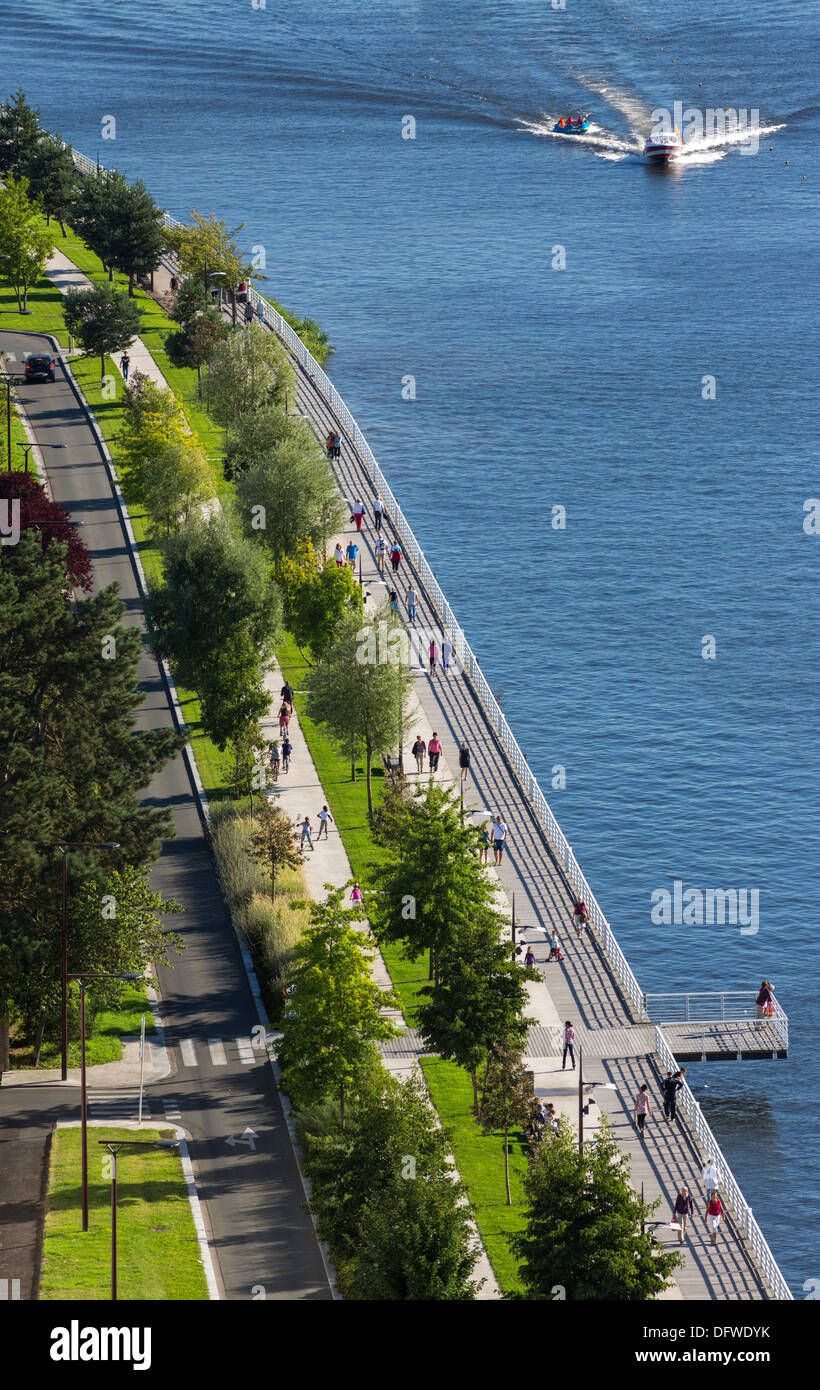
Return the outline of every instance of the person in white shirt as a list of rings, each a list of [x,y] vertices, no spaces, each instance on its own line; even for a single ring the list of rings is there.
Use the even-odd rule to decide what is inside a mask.
[[[441,644],[442,667],[445,674],[449,673],[450,664],[453,652],[453,645],[451,641],[445,637]]]
[[[326,839],[328,838],[328,822],[332,822],[333,819],[329,812],[327,805],[324,805],[318,814],[319,826],[317,841],[321,839],[323,832]]]
[[[377,532],[380,532],[384,517],[384,503],[378,494],[373,504],[374,521]]]
[[[707,1201],[709,1200],[713,1192],[717,1191],[720,1186],[720,1176],[718,1168],[711,1157],[709,1157],[703,1171],[703,1180],[706,1191]]]
[[[387,543],[383,537],[379,535],[374,548],[378,570],[383,573],[387,551]]]
[[[504,844],[507,837],[508,829],[499,813],[492,823],[490,834],[495,857],[494,862],[496,866],[500,865],[502,861],[504,849]]]
[[[343,569],[345,562],[345,555],[341,543],[337,543],[335,549],[335,559],[338,567]]]
[[[358,531],[361,531],[363,519],[365,514],[365,508],[361,499],[357,499],[352,509],[352,515]]]

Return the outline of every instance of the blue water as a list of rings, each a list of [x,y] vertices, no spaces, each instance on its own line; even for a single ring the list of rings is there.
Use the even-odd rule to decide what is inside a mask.
[[[546,0],[277,4],[261,10],[209,0],[144,0],[138,5],[7,0],[2,35],[2,92],[22,85],[47,124],[88,154],[142,178],[174,216],[196,205],[245,226],[243,245],[266,247],[270,292],[326,326],[337,349],[329,370],[372,444],[644,988],[756,988],[767,975],[793,1020],[790,1061],[689,1069],[698,1095],[797,1297],[819,1271],[807,1228],[817,1209],[820,1069],[813,1041],[819,945],[815,906],[820,847],[816,800],[819,538],[803,534],[803,502],[819,493],[817,445],[818,99],[811,53],[819,12],[808,0],[770,7],[723,0],[675,0],[663,6],[570,1],[558,12]],[[651,128],[650,113],[679,99],[684,106],[758,108],[764,130],[756,156],[724,142],[702,147],[674,169],[652,170],[631,154]],[[649,897],[677,877],[692,886],[760,889],[760,929],[652,925]],[[590,111],[598,143],[563,142],[545,133],[566,109]],[[116,116],[117,140],[100,139],[102,117]],[[551,529],[552,506],[567,508],[566,530]],[[703,636],[716,637],[716,660],[701,658]],[[550,790],[554,766],[566,768],[566,789]],[[415,140],[401,139],[403,117],[416,118]],[[405,376],[416,377],[416,400],[401,398]],[[716,378],[716,399],[702,399],[703,377]],[[555,246],[565,248],[566,269],[552,269]]]

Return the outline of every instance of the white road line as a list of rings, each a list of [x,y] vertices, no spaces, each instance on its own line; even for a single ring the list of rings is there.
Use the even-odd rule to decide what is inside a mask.
[[[240,1062],[245,1065],[254,1064],[256,1057],[250,1039],[237,1037],[236,1044],[238,1049]]]
[[[183,1065],[192,1067],[198,1065],[194,1044],[192,1039],[182,1039],[179,1044],[182,1057]]]
[[[227,1058],[223,1043],[218,1039],[208,1039],[208,1046],[210,1051],[212,1064],[215,1066],[227,1065]]]

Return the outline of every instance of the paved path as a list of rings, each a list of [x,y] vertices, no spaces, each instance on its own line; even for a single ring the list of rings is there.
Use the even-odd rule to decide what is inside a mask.
[[[87,289],[93,286],[92,280],[81,272],[62,251],[56,248],[46,265],[44,274],[63,295],[70,289]],[[139,371],[163,389],[168,389],[168,383],[141,338],[136,337],[128,347],[131,374]],[[119,371],[120,352],[114,358]]]

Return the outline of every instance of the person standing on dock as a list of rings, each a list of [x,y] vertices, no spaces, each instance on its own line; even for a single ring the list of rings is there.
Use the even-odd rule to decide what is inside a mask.
[[[703,1171],[702,1177],[708,1201],[718,1190],[720,1185],[720,1171],[712,1158],[708,1157],[706,1166]]]
[[[673,1211],[673,1221],[677,1221],[680,1227],[679,1236],[679,1243],[683,1244],[685,1240],[686,1223],[689,1216],[694,1216],[694,1202],[686,1186],[682,1185],[678,1193]]]
[[[756,1001],[756,1015],[757,1019],[763,1019],[771,1016],[773,1012],[773,1004],[774,1000],[773,985],[767,980],[763,980]],[[756,1029],[762,1025],[756,1024]]]
[[[360,497],[354,504],[352,510],[352,518],[355,522],[358,531],[361,532],[362,524],[365,514],[365,507]]]
[[[634,1123],[641,1139],[645,1138],[644,1128],[646,1117],[652,1117],[651,1102],[648,1093],[648,1084],[642,1084],[633,1104]]]
[[[491,828],[491,837],[494,853],[494,866],[500,866],[502,862],[505,842],[507,838],[508,830],[507,824],[503,822],[500,812],[493,822]]]
[[[663,1101],[664,1113],[671,1124],[676,1118],[677,1092],[683,1088],[685,1073],[685,1067],[667,1076],[663,1083],[664,1103]]]
[[[711,1243],[716,1246],[718,1241],[718,1233],[721,1222],[724,1218],[722,1206],[718,1192],[714,1191],[710,1197],[705,1215],[705,1219],[711,1235]]]
[[[569,1053],[572,1065],[572,1070],[575,1070],[574,1046],[575,1040],[575,1031],[571,1021],[567,1020],[565,1024],[563,1048],[562,1071],[566,1069],[566,1064],[567,1054]]]
[[[391,562],[394,574],[398,573],[403,553],[399,542],[395,541],[391,549],[390,554]]]
[[[417,595],[412,583],[407,591],[406,600],[408,616],[408,620],[414,624],[416,620],[417,602]]]
[[[385,507],[380,495],[378,494],[373,504],[374,522],[376,531],[380,533],[384,519]]]

